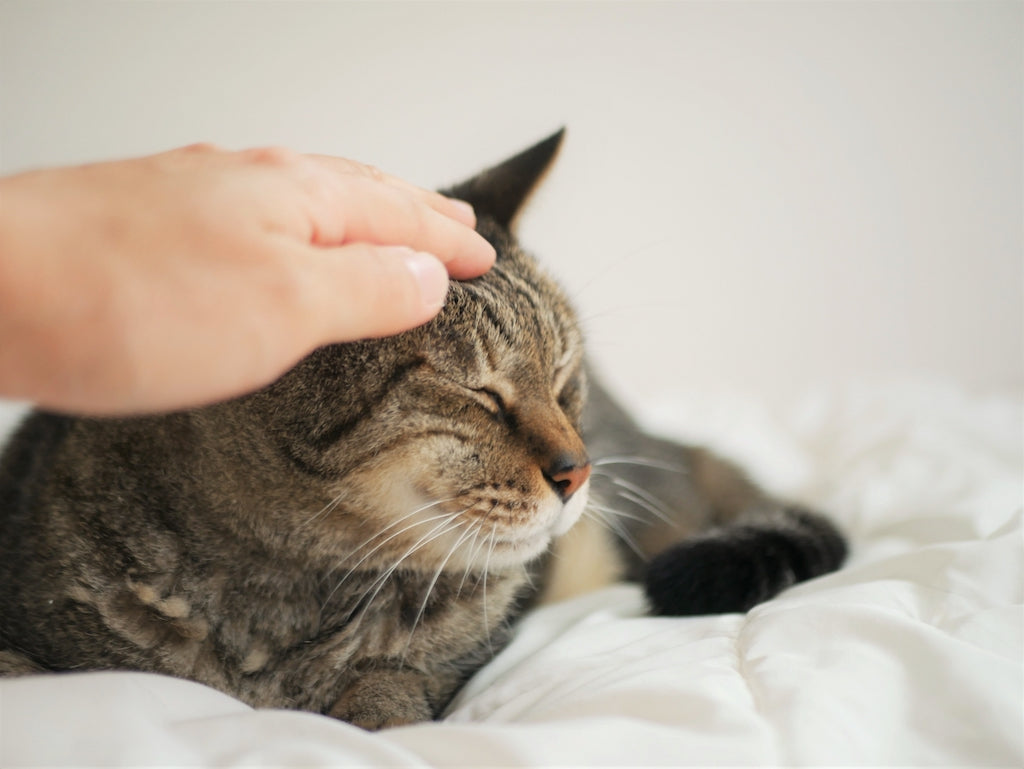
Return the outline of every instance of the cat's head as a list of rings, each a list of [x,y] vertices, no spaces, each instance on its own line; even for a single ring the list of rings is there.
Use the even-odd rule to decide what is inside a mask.
[[[447,191],[475,205],[479,231],[495,245],[498,255],[494,269],[478,279],[452,283],[445,308],[433,322],[395,337],[322,347],[272,386],[242,402],[290,472],[319,490],[323,510],[303,510],[326,542],[338,539],[338,549],[363,541],[370,543],[354,553],[370,566],[387,564],[406,551],[406,565],[434,570],[442,558],[450,568],[499,568],[525,562],[541,553],[553,537],[565,532],[581,514],[588,490],[589,462],[579,431],[585,390],[582,339],[574,312],[562,291],[518,245],[510,230],[513,219],[557,152],[561,133]]]

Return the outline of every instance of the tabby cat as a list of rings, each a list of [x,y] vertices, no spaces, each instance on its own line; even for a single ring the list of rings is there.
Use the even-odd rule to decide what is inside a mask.
[[[588,371],[579,325],[563,292],[516,243],[509,226],[561,144],[561,133],[446,192],[475,205],[481,233],[498,249],[497,265],[481,278],[452,284],[445,308],[432,323],[391,338],[322,347],[264,390],[231,401],[185,412],[126,419],[93,419],[35,411],[21,424],[0,461],[0,674],[96,669],[135,669],[189,678],[229,693],[254,706],[294,708],[324,713],[371,729],[437,718],[463,682],[502,648],[516,619],[528,607],[622,579],[642,580],[653,613],[678,615],[746,610],[791,584],[837,568],[846,554],[843,538],[826,518],[771,499],[728,463],[707,451],[644,435]]]

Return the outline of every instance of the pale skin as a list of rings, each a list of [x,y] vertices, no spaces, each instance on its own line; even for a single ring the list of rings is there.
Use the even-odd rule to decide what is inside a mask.
[[[28,400],[49,409],[95,415],[120,415],[188,408],[243,394],[271,382],[317,346],[397,333],[429,321],[442,308],[449,278],[475,278],[493,265],[495,251],[475,230],[472,208],[348,159],[300,154],[276,148],[231,152],[208,145],[197,145],[142,158],[29,172],[0,179],[0,397]]]

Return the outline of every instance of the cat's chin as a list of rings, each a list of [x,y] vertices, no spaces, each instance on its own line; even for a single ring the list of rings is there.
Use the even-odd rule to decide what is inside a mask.
[[[498,570],[523,565],[541,556],[548,548],[552,540],[552,535],[549,530],[531,536],[507,540],[496,540],[494,549],[489,555],[486,569],[491,570]]]
[[[588,500],[589,480],[566,503],[562,504],[551,524],[541,530],[520,536],[495,540],[495,547],[489,555],[488,569],[499,569],[524,564],[542,555],[548,548],[553,540],[569,531],[582,515]]]
[[[590,482],[589,478],[567,502],[563,504],[561,512],[552,527],[551,534],[556,537],[563,535],[578,521],[585,509],[588,499]]]

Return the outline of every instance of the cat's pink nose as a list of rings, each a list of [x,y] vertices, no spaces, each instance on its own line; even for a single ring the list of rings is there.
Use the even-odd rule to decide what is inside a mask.
[[[588,460],[581,464],[564,463],[545,474],[549,482],[562,501],[566,502],[587,480],[592,470]]]

